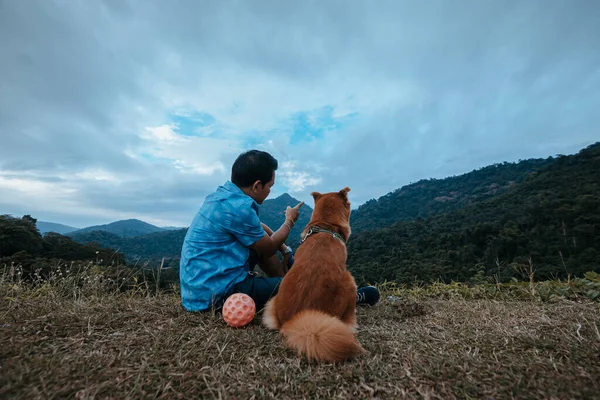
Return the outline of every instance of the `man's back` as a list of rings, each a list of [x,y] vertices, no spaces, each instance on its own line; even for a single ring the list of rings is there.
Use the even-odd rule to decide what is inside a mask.
[[[235,284],[243,280],[249,274],[245,264],[249,255],[249,246],[262,238],[265,234],[258,217],[258,204],[231,181],[227,181],[224,185],[219,187],[216,192],[207,197],[194,219],[187,232],[182,249],[180,265],[180,281],[183,306],[189,311],[200,311],[210,309],[212,303],[220,298]]]

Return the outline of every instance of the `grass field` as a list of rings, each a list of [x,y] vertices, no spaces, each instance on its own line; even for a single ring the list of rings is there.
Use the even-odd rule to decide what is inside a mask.
[[[439,285],[433,290],[386,287],[383,299],[377,306],[358,309],[358,339],[370,353],[347,363],[318,365],[307,363],[285,348],[279,335],[262,327],[256,318],[247,328],[231,329],[217,315],[188,313],[182,310],[177,292],[152,292],[147,285],[124,289],[93,269],[69,277],[65,271],[34,283],[25,283],[5,266],[0,287],[0,398],[308,398],[386,398],[600,398],[600,303],[584,297],[572,299],[556,297],[548,299],[465,295],[485,292],[475,288],[457,290],[455,285]]]

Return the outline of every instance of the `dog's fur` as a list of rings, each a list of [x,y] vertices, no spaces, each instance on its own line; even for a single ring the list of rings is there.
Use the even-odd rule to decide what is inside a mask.
[[[262,322],[269,328],[279,330],[284,336],[289,346],[312,361],[342,361],[365,352],[354,336],[356,326],[356,283],[350,272],[346,270],[347,251],[343,242],[326,233],[317,233],[309,236],[298,248],[293,266],[283,279],[277,295],[266,304]],[[339,233],[347,242],[351,232],[349,223],[350,213],[350,205],[347,194],[351,189],[346,187],[342,191],[323,194],[312,192],[315,204],[311,220],[303,232],[304,237],[309,226],[316,226]]]

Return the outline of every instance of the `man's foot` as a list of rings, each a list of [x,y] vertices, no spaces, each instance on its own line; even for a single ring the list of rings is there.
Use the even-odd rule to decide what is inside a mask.
[[[374,305],[380,300],[380,295],[379,291],[376,287],[372,286],[365,286],[357,290],[357,298],[356,305]]]

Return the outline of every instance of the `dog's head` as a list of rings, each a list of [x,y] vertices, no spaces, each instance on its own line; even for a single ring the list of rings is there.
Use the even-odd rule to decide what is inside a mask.
[[[351,204],[348,198],[348,192],[351,190],[348,186],[338,192],[333,192],[322,194],[318,192],[312,192],[311,194],[315,202],[314,210],[311,220],[311,224],[317,224],[322,223],[339,228],[343,237],[348,241],[351,231],[349,222],[351,210],[350,208]]]

